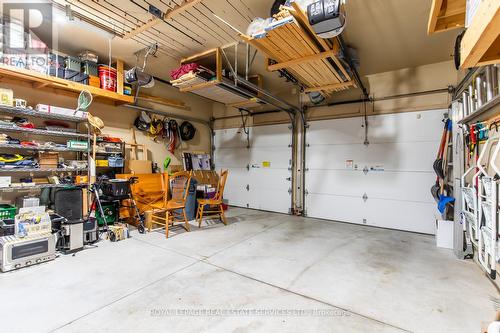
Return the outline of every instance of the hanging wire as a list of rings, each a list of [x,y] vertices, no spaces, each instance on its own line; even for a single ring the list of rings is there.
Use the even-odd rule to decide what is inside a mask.
[[[247,148],[250,148],[249,128],[246,127],[246,123],[250,114],[251,114],[250,111],[240,108],[238,110],[240,113],[241,118],[242,122],[242,128],[244,133],[245,133],[247,140]],[[243,114],[243,112],[247,112],[246,118]]]

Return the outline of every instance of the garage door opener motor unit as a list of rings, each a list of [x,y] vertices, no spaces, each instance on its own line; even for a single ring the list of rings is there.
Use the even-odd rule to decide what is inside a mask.
[[[342,0],[320,0],[308,5],[307,11],[309,20],[309,22],[318,36],[325,39],[336,37],[342,33],[346,24],[346,17]]]

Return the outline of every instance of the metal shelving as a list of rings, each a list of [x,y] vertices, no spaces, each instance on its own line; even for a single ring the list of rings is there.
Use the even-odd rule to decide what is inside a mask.
[[[79,187],[83,187],[82,185],[62,184],[40,184],[36,185],[24,186],[4,187],[0,187],[0,192],[9,192],[22,191],[26,191],[37,190],[47,188],[61,188],[78,186]]]
[[[37,111],[32,109],[12,107],[0,105],[0,113],[10,114],[16,116],[31,116],[40,118],[67,121],[81,123],[86,122],[87,118],[78,117],[62,115],[51,113],[46,113]]]
[[[0,125],[0,130],[4,131],[13,132],[21,132],[28,133],[36,135],[53,136],[64,137],[71,137],[88,139],[90,137],[88,134],[69,132],[59,131],[47,130],[37,129],[25,128],[16,126],[12,126]]]
[[[18,144],[0,144],[0,148],[22,149],[22,150],[43,151],[65,152],[87,152],[87,149],[79,149],[63,147],[53,147],[33,146],[29,146]]]
[[[35,172],[41,173],[46,172],[79,172],[88,171],[88,168],[44,168],[46,169],[38,168],[14,168],[10,169],[0,168],[0,173],[12,173]]]

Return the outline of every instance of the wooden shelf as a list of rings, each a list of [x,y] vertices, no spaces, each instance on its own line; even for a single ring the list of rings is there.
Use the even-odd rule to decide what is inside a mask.
[[[427,31],[428,35],[435,33],[457,28],[465,26],[466,4],[466,0],[433,0],[431,6]]]
[[[49,88],[67,91],[73,93],[79,94],[82,90],[86,90],[90,92],[94,99],[107,101],[116,104],[130,104],[134,102],[134,98],[132,96],[128,96],[114,92],[109,91],[95,87],[71,81],[24,69],[0,64],[0,81],[5,80],[11,80],[27,82],[32,84],[33,88],[38,89],[49,89]]]
[[[484,0],[479,6],[462,39],[461,46],[461,68],[468,68],[492,64],[500,62],[500,0]]]
[[[241,34],[242,39],[262,52],[269,58],[278,63],[267,66],[268,70],[273,71],[284,69],[288,71],[305,86],[307,92],[317,91],[327,95],[333,92],[345,90],[356,85],[351,78],[347,66],[338,59],[339,43],[337,38],[327,39],[322,39],[317,36],[308,21],[307,15],[296,3],[292,3],[292,8],[283,8],[279,14],[282,24],[267,32],[263,38],[255,38]]]

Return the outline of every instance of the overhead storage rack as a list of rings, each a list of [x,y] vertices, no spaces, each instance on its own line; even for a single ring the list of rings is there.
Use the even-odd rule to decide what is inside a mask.
[[[223,48],[215,48],[192,56],[181,60],[181,65],[195,63],[199,65],[201,70],[184,74],[179,78],[169,82],[181,92],[189,92],[226,105],[230,107],[249,109],[259,107],[266,105],[271,105],[283,111],[294,113],[300,110],[296,107],[288,103],[277,98],[262,88],[262,80],[260,75],[249,75],[248,79],[240,77],[235,69],[238,63],[232,66]],[[237,43],[233,45],[237,50]],[[223,64],[225,59],[227,67]]]
[[[306,14],[296,3],[292,3],[292,7],[283,7],[277,16],[278,20],[272,23],[272,27],[267,28],[265,36],[259,38],[241,35],[242,39],[264,53],[269,59],[267,70],[274,71],[285,69],[295,77],[304,87],[306,92],[320,92],[325,95],[338,91],[346,90],[357,85],[351,78],[351,71],[348,65],[339,58],[340,44],[337,38],[327,39],[322,39],[317,36],[308,21]]]

